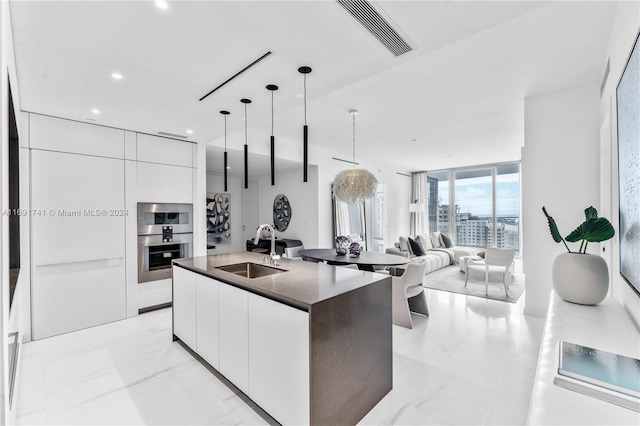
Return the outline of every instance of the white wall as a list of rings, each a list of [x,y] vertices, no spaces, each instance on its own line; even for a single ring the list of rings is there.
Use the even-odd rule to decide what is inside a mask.
[[[610,134],[603,134],[603,142],[611,145],[608,147],[604,146],[603,151],[611,157],[604,162],[610,167],[603,167],[603,174],[602,179],[605,184],[604,190],[609,191],[609,196],[603,196],[604,201],[612,203],[609,209],[614,213],[609,217],[617,232],[619,231],[618,200],[617,139],[616,112],[616,88],[640,27],[640,2],[620,2],[617,11],[609,44],[610,73],[600,101],[600,123],[610,123],[609,129]],[[612,282],[612,295],[621,302],[636,324],[640,328],[640,298],[620,275],[618,234],[611,241],[611,255],[610,270]]]
[[[290,224],[284,232],[277,232],[277,237],[281,239],[296,239],[301,241],[306,248],[319,248],[319,205],[324,204],[318,200],[318,167],[310,165],[308,171],[308,182],[303,182],[301,168],[277,173],[275,186],[271,186],[270,175],[261,176],[258,181],[259,205],[258,217],[259,224],[267,223],[273,224],[273,203],[276,196],[283,193],[290,202],[292,214]]]
[[[551,269],[554,258],[566,250],[564,245],[555,243],[551,237],[545,216],[541,210],[543,205],[554,218],[562,235],[566,235],[584,221],[584,209],[592,205],[599,209],[599,121],[598,116],[599,94],[598,83],[554,93],[525,98],[525,144],[522,150],[522,206],[524,271],[527,276],[525,313],[542,316],[546,313],[550,292],[552,288]],[[598,253],[598,244],[591,244],[589,252]]]

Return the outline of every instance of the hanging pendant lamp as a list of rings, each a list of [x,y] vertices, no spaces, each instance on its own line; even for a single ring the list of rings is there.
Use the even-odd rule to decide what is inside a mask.
[[[248,190],[248,141],[247,118],[247,105],[251,103],[251,100],[247,99],[241,99],[241,101],[244,105],[244,121],[245,133],[244,156],[244,188]]]
[[[274,91],[279,90],[277,85],[270,84],[266,86],[267,90],[271,91],[271,125],[270,148],[271,176],[271,185],[274,186],[275,184],[275,148],[274,125]]]
[[[228,173],[227,169],[228,165],[227,142],[227,117],[231,112],[224,110],[219,112],[224,116],[224,155],[223,153],[224,161],[224,192],[228,192]]]
[[[365,169],[356,169],[355,152],[355,117],[359,111],[356,110],[349,111],[352,116],[353,126],[353,169],[341,171],[334,179],[333,184],[333,193],[336,198],[345,202],[353,202],[362,201],[371,198],[375,194],[378,182],[374,175]]]
[[[312,69],[307,66],[301,66],[298,70],[304,77],[304,115],[303,138],[303,182],[308,182],[308,136],[307,113],[306,108],[307,104],[306,95],[306,80],[307,74],[311,73]]]

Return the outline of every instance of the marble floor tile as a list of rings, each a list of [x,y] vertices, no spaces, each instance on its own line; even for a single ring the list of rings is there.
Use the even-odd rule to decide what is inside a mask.
[[[17,387],[17,424],[116,425],[153,424],[267,424],[267,420],[252,408],[252,403],[238,395],[195,359],[179,344],[172,341],[170,309],[163,309],[125,320],[28,343],[23,345],[20,380]],[[544,320],[523,315],[524,299],[514,304],[425,289],[431,316],[413,316],[414,329],[393,326],[394,364],[394,389],[362,419],[360,424],[370,425],[493,424],[525,424]]]

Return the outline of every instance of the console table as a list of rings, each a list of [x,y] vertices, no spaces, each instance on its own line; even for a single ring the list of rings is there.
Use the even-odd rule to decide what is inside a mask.
[[[582,345],[640,359],[640,334],[621,304],[615,299],[609,297],[597,306],[589,306],[574,304],[564,301],[552,290],[541,346],[535,380],[531,398],[527,423],[533,425],[544,424],[578,424],[585,425],[592,424],[607,425],[640,423],[640,413],[576,392],[552,384],[558,365],[558,340],[563,340]]]

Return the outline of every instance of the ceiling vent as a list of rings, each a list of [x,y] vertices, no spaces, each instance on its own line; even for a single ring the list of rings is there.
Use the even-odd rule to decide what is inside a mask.
[[[162,131],[160,131],[156,134],[163,136],[175,138],[186,139],[188,138],[188,136],[180,135]]]
[[[396,57],[413,50],[409,44],[391,25],[372,5],[368,0],[335,0],[365,28],[384,45],[387,49],[393,53]]]

